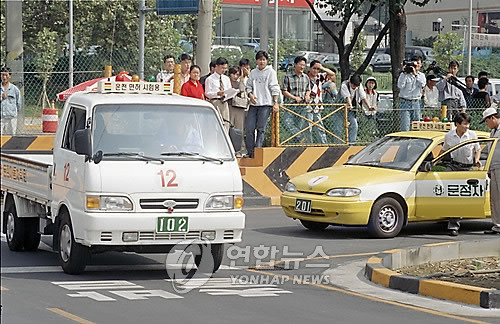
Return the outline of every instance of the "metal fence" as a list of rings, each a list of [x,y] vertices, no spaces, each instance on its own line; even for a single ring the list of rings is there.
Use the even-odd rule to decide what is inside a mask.
[[[365,145],[390,133],[411,130],[411,121],[402,119],[401,114],[409,109],[401,109],[398,102],[392,102],[388,105],[380,105],[378,111],[373,115],[369,116],[361,109],[348,110],[346,105],[341,103],[329,104],[324,104],[318,109],[310,105],[281,104],[279,113],[274,115],[270,126],[274,126],[271,136],[276,146],[322,146],[349,145]],[[470,129],[480,131],[489,131],[486,125],[480,122],[485,108],[470,108],[466,111],[471,117]],[[441,108],[424,108],[419,109],[420,121],[427,117],[432,122],[442,122],[441,113]],[[447,112],[449,117],[451,122],[451,112]]]
[[[23,105],[18,117],[16,135],[33,134],[42,134],[42,116],[43,108],[49,108],[51,105],[50,101],[54,101],[54,105],[61,115],[64,102],[58,101],[57,94],[69,88],[69,60],[68,56],[63,54],[57,58],[52,71],[48,73],[48,78],[45,83],[42,77],[44,73],[36,69],[37,54],[28,54],[23,56],[24,73],[19,73],[13,72],[11,82],[20,88],[23,99]],[[136,74],[137,58],[135,54],[130,53],[126,50],[114,49],[112,53],[107,52],[101,49],[97,49],[83,53],[76,53],[74,56],[74,63],[73,84],[75,86],[86,81],[104,76],[104,65],[111,65],[113,68],[113,74],[117,74],[121,71],[128,71],[130,75]],[[155,77],[162,66],[162,62],[153,62],[153,64],[145,64],[145,66],[158,66],[158,70],[152,71],[145,71],[145,77]],[[4,135],[13,135],[5,133]]]

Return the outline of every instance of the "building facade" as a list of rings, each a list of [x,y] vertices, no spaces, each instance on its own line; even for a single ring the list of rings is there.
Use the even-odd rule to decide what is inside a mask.
[[[261,32],[261,0],[222,0],[221,5],[221,16],[216,19],[216,33],[215,44],[224,45],[236,45],[240,46],[247,43],[259,43]],[[278,0],[279,38],[283,38],[296,41],[298,46],[302,49],[309,49],[313,46],[312,42],[313,18],[311,11],[305,0]],[[270,0],[268,7],[268,27],[267,31],[270,42],[274,39],[274,26],[275,22],[274,3],[275,0]]]
[[[424,7],[419,7],[408,2],[405,8],[407,19],[408,31],[411,32],[411,38],[416,39],[423,39],[443,33],[451,31],[455,31],[464,37],[467,28],[463,27],[468,25],[470,0],[442,0],[436,3],[432,1]],[[500,0],[474,0],[472,7],[472,19],[473,33],[482,33],[499,34],[500,16]]]

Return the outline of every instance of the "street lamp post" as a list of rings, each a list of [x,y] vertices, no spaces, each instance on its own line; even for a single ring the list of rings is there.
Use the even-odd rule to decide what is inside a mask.
[[[437,18],[437,24],[438,34],[440,34],[441,30],[441,26],[442,18],[438,17],[440,18]]]

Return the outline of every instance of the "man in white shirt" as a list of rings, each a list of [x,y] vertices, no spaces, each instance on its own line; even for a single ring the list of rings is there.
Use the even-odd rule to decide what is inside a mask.
[[[471,171],[473,166],[475,165],[480,168],[482,165],[480,161],[480,157],[481,151],[479,143],[476,143],[463,146],[462,147],[451,152],[451,158],[452,160],[448,171]],[[471,118],[468,114],[461,112],[456,115],[453,121],[455,122],[456,129],[449,131],[445,136],[443,147],[441,153],[448,150],[463,142],[475,139],[477,139],[477,134],[469,129]],[[460,225],[459,218],[450,218],[448,224],[448,228],[451,236],[457,236]]]
[[[400,100],[400,123],[401,131],[409,131],[410,129],[411,121],[420,121],[420,102],[422,94],[422,91],[426,83],[425,75],[420,70],[422,63],[422,57],[413,57],[412,60],[403,66],[403,70],[398,78],[397,85],[400,90],[399,98]]]
[[[164,64],[165,70],[158,73],[156,77],[156,81],[159,82],[170,82],[174,74],[175,61],[174,56],[170,55],[166,55],[164,58]]]
[[[436,83],[441,80],[440,79],[434,75],[431,74],[426,77],[426,86],[425,86],[423,91],[424,99],[424,108],[440,108],[439,105],[439,91],[436,86]]]
[[[232,88],[231,82],[228,76],[224,74],[227,70],[228,62],[225,58],[219,57],[216,62],[215,72],[206,79],[205,84],[205,95],[219,112],[222,118],[226,132],[229,132],[229,109],[226,97],[224,91],[228,89]]]
[[[361,76],[355,74],[350,77],[350,79],[343,82],[341,86],[340,95],[347,102],[348,118],[349,125],[348,128],[348,141],[349,145],[354,145],[356,141],[358,129],[358,125],[356,117],[356,111],[352,109],[358,106],[359,103],[363,101],[367,105],[369,106],[363,86],[361,84]],[[337,133],[338,126],[340,125],[336,125],[335,130]]]
[[[490,163],[488,173],[490,180],[490,194],[491,220],[494,226],[489,230],[485,231],[485,234],[500,234],[500,145],[500,115],[495,108],[490,107],[483,112],[483,118],[482,122],[486,122],[486,124],[491,131],[490,138],[498,138],[497,144]]]

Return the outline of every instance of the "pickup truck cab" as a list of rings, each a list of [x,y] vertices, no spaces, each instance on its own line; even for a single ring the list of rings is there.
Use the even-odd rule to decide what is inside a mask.
[[[2,154],[2,190],[4,194],[3,230],[11,250],[36,250],[42,234],[53,234],[54,249],[58,251],[61,267],[68,273],[82,273],[91,253],[110,250],[141,252],[167,252],[175,245],[181,244],[209,247],[197,251],[209,251],[212,273],[219,268],[223,255],[223,244],[240,242],[246,218],[242,211],[242,179],[228,135],[224,132],[220,116],[211,104],[205,101],[169,94],[169,83],[102,82],[97,92],[82,92],[74,94],[67,100],[54,140],[53,155],[25,155]],[[199,266],[203,255],[194,255],[195,263]]]

